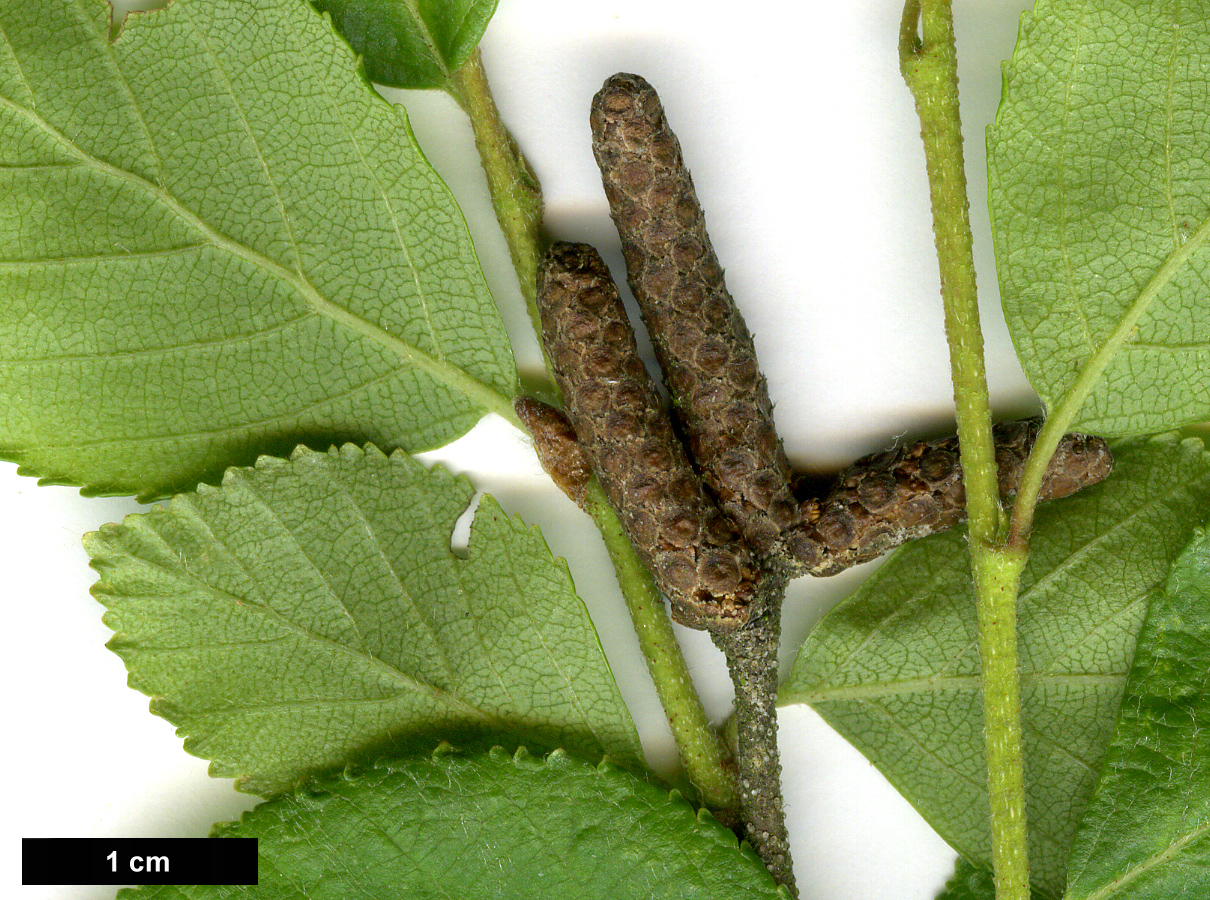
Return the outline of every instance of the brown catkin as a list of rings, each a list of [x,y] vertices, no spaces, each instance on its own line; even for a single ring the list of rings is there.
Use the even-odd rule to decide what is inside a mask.
[[[630,284],[642,312],[691,455],[723,510],[735,521],[747,542],[762,558],[789,561],[809,555],[791,486],[789,467],[774,425],[766,383],[758,365],[753,340],[724,283],[723,273],[706,232],[703,214],[677,140],[668,123],[656,91],[641,77],[622,73],[610,77],[591,103],[593,145],[612,215],[621,238]]]
[[[633,332],[615,285],[598,253],[587,245],[559,243],[550,250],[539,269],[538,296],[545,341],[570,420],[604,490],[638,552],[671,603],[674,617],[683,624],[719,632],[732,631],[747,622],[757,596],[758,570],[731,523],[708,497],[665,413],[656,387],[641,361]]]
[[[956,436],[936,441],[922,441],[893,451],[863,457],[841,473],[832,491],[823,499],[806,499],[801,506],[815,554],[807,560],[810,575],[829,576],[876,558],[907,541],[947,529],[965,519],[965,497]],[[1106,478],[1112,469],[1112,457],[1104,439],[1078,434],[1064,435],[1050,463],[1038,499],[1042,501],[1059,498]],[[1016,492],[1027,459],[1041,426],[1041,418],[999,424],[993,429],[1001,497],[1008,498]]]
[[[558,487],[579,506],[583,507],[588,486],[593,474],[590,460],[579,443],[570,420],[559,410],[534,398],[522,397],[515,401],[514,408],[518,416],[531,434],[535,451],[541,465]]]

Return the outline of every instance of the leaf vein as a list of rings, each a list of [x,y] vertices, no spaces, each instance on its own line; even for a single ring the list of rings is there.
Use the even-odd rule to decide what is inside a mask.
[[[112,76],[118,83],[131,108],[137,117],[140,127],[145,135],[147,148],[154,157],[157,183],[162,180],[163,161],[141,108],[114,54],[114,45],[106,35],[93,31],[102,47],[102,52]]]
[[[343,479],[332,479],[332,487],[344,497],[363,528],[366,538],[373,546],[378,556],[399,591],[399,599],[411,606],[418,621],[422,623],[431,637],[430,648],[436,651],[446,672],[449,683],[456,684],[458,679],[449,657],[447,646],[435,628],[425,615],[413,592],[408,589],[378,537],[364,511],[355,499]]]
[[[1079,291],[1075,283],[1075,270],[1068,241],[1066,161],[1065,151],[1067,140],[1073,89],[1076,74],[1081,68],[1078,51],[1084,47],[1082,36],[1088,11],[1087,2],[1079,8],[1076,37],[1072,44],[1078,49],[1073,54],[1064,84],[1063,113],[1056,150],[1057,169],[1056,182],[1058,197],[1057,219],[1060,224],[1058,231],[1058,241],[1064,269],[1064,277],[1071,303],[1079,319],[1084,343],[1087,347],[1087,354],[1093,354],[1096,348],[1087,314],[1080,301]]]
[[[202,349],[209,349],[248,343],[256,339],[289,329],[315,316],[312,310],[302,315],[276,323],[265,328],[227,337],[172,345],[164,347],[114,352],[78,354],[67,354],[45,357],[11,358],[0,358],[0,365],[15,366],[53,364],[76,361],[94,361],[101,357],[107,361],[147,358],[167,357],[184,352]]]
[[[1155,868],[1175,858],[1180,851],[1195,840],[1210,832],[1210,822],[1193,829],[1172,842],[1160,852],[1156,853],[1132,867],[1117,878],[1087,896],[1086,900],[1102,900],[1116,894],[1121,888]]]
[[[461,368],[431,354],[381,327],[359,316],[318,292],[307,279],[211,227],[171,193],[139,176],[116,167],[90,154],[45,120],[6,98],[0,98],[0,105],[14,110],[87,165],[106,177],[126,183],[153,196],[170,209],[181,221],[200,234],[216,248],[243,260],[293,288],[317,313],[386,348],[411,365],[446,384],[483,409],[497,413],[511,423],[519,424],[510,399],[491,386],[475,378]]]
[[[211,249],[211,244],[186,244],[178,247],[166,247],[134,251],[126,250],[109,254],[87,254],[52,257],[20,259],[0,259],[0,271],[23,271],[58,265],[65,267],[84,264],[113,262],[185,255],[193,251]]]
[[[16,69],[16,73],[26,90],[31,108],[36,105],[36,97],[31,83],[25,72],[8,36],[7,31],[2,27],[0,27],[0,37],[2,37],[4,42],[4,46],[8,49],[9,55]]]
[[[371,386],[385,382],[402,374],[398,370],[393,369],[359,384],[339,394],[330,394],[313,403],[307,404],[282,414],[244,422],[225,427],[176,433],[166,433],[147,436],[100,439],[63,444],[45,444],[23,448],[26,453],[46,450],[79,449],[112,446],[121,446],[169,440],[185,441],[196,440],[207,440],[220,435],[236,432],[252,427],[260,427],[290,421],[305,413],[320,409],[326,405],[333,404],[352,396]]]
[[[186,570],[169,568],[144,558],[139,558],[140,565],[188,582],[200,591],[221,601],[237,604],[243,609],[257,612],[267,620],[275,623],[292,635],[314,642],[339,655],[352,658],[373,671],[385,674],[402,686],[401,694],[407,691],[425,696],[484,720],[489,718],[486,713],[447,691],[422,682],[375,656],[361,651],[305,627],[272,609],[262,592],[260,602],[233,594],[198,578]],[[218,550],[237,567],[244,572],[250,583],[260,590],[260,583],[226,542],[219,538],[207,520],[197,511],[188,495],[180,495],[174,500],[173,509],[181,508],[204,529]]]
[[[346,136],[356,151],[363,171],[368,179],[372,182],[388,213],[399,249],[406,259],[416,293],[415,298],[421,308],[435,357],[444,361],[446,357],[438,338],[433,320],[430,299],[421,280],[418,267],[414,265],[412,251],[404,236],[398,210],[388,194],[376,169],[369,163],[364,148],[349,125],[343,109],[336,103],[330,94],[326,94],[330,109],[342,122]]]
[[[226,70],[221,64],[218,56],[203,30],[197,26],[186,6],[179,13],[191,26],[194,36],[203,47],[211,62],[211,69],[222,82],[224,90],[239,121],[241,128],[256,156],[258,166],[263,173],[266,187],[272,192],[281,226],[293,252],[297,281],[311,287],[310,282],[304,277],[300,247],[279,185],[272,173],[250,121]]]

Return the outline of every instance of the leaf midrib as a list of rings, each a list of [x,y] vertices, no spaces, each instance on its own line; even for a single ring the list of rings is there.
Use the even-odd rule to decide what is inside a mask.
[[[396,373],[392,370],[374,376],[339,393],[327,395],[313,402],[276,415],[253,420],[246,420],[227,426],[205,429],[193,428],[186,432],[170,433],[142,434],[138,436],[112,437],[66,443],[62,442],[50,444],[30,444],[23,448],[26,454],[48,449],[68,449],[77,450],[118,445],[122,446],[154,443],[166,440],[183,441],[194,441],[209,440],[216,436],[246,431],[250,428],[262,428],[270,424],[293,421],[300,412],[312,411],[352,396],[372,385],[382,383],[394,378]]]
[[[1048,418],[1054,420],[1054,429],[1059,433],[1065,432],[1079,413],[1088,397],[1107,369],[1130,338],[1134,329],[1162,291],[1196,252],[1210,244],[1210,215],[1202,221],[1197,231],[1170,253],[1138,295],[1106,339],[1090,355],[1061,401],[1050,411]],[[1173,64],[1176,42],[1179,38],[1179,29],[1174,27],[1169,56],[1169,76],[1166,95],[1167,111],[1165,122],[1165,164],[1170,167],[1173,84]],[[1171,210],[1173,206],[1170,172],[1166,169],[1168,176],[1167,199]],[[1084,317],[1084,307],[1077,296],[1076,307]]]
[[[141,565],[161,572],[169,577],[189,583],[196,589],[220,601],[233,603],[248,611],[256,611],[267,620],[274,622],[285,632],[301,639],[320,643],[342,656],[350,657],[400,684],[402,693],[425,696],[486,722],[496,721],[496,717],[445,690],[418,680],[370,652],[363,651],[302,626],[284,616],[263,602],[257,602],[232,594],[198,578],[183,568],[170,568],[143,556],[133,557]],[[216,546],[223,548],[224,554],[241,569],[252,584],[259,586],[259,582],[214,532],[208,520],[189,504],[185,504],[189,517],[202,526]],[[172,552],[176,552],[170,543],[155,529],[141,527],[139,532],[155,540]],[[160,651],[173,652],[173,648],[146,648],[152,652]],[[120,601],[129,602],[144,598],[116,597]],[[126,551],[114,548],[120,555],[128,555]],[[330,586],[324,582],[324,586],[330,591]]]
[[[1121,888],[1155,868],[1170,861],[1187,845],[1210,831],[1210,822],[1193,829],[1172,842],[1161,851],[1148,857],[1093,893],[1085,896],[1084,900],[1103,900],[1117,893]]]
[[[1055,427],[1065,431],[1075,418],[1089,395],[1122,348],[1129,340],[1134,329],[1162,291],[1177,275],[1196,252],[1210,245],[1210,217],[1206,217],[1193,235],[1168,256],[1122,317],[1106,339],[1088,359],[1067,393],[1050,415],[1059,422]]]
[[[451,74],[446,61],[428,25],[421,15],[417,0],[402,0],[402,4],[405,6],[417,25],[417,31],[428,48],[432,58],[435,62],[444,79],[448,81]]]
[[[0,97],[0,106],[8,108],[40,130],[85,166],[103,176],[129,185],[155,198],[213,247],[237,257],[291,287],[317,315],[326,317],[356,334],[385,348],[403,360],[445,384],[485,410],[497,413],[510,422],[517,423],[511,400],[492,387],[472,377],[462,368],[431,354],[355,314],[324,296],[299,272],[293,272],[266,256],[214,229],[168,191],[142,177],[112,165],[90,154],[40,116],[6,97]]]

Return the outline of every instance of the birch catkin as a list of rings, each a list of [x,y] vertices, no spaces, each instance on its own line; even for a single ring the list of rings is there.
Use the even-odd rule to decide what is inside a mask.
[[[684,624],[722,633],[746,624],[758,593],[759,571],[732,524],[710,500],[665,415],[657,389],[640,359],[634,335],[612,278],[596,251],[587,245],[555,244],[542,263],[538,284],[539,307],[546,345],[577,438],[634,545],[672,605],[674,617]]]
[[[806,499],[801,506],[813,555],[805,560],[810,575],[829,576],[875,558],[908,541],[944,530],[966,519],[966,505],[956,436],[936,441],[922,441],[890,452],[863,457],[841,473],[832,491],[823,499]],[[1112,457],[1104,439],[1078,434],[1065,434],[1049,464],[1038,501],[1061,498],[1106,478],[1112,469]],[[993,429],[1001,497],[1006,499],[1016,493],[1026,461],[1041,426],[1041,418],[999,424]]]
[[[610,77],[591,103],[593,146],[614,220],[621,238],[631,286],[649,331],[690,452],[710,490],[760,558],[789,560],[809,556],[790,482],[789,467],[775,428],[765,380],[759,368],[751,335],[724,284],[723,273],[705,229],[704,218],[676,138],[668,125],[660,100],[651,85],[636,75],[620,74]]]

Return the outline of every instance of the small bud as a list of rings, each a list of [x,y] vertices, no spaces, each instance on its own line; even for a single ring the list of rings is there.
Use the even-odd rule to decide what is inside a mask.
[[[556,485],[579,506],[583,507],[588,484],[593,474],[590,461],[579,444],[570,421],[557,409],[533,398],[522,397],[515,402],[514,407],[518,416],[529,431],[540,463]]]

